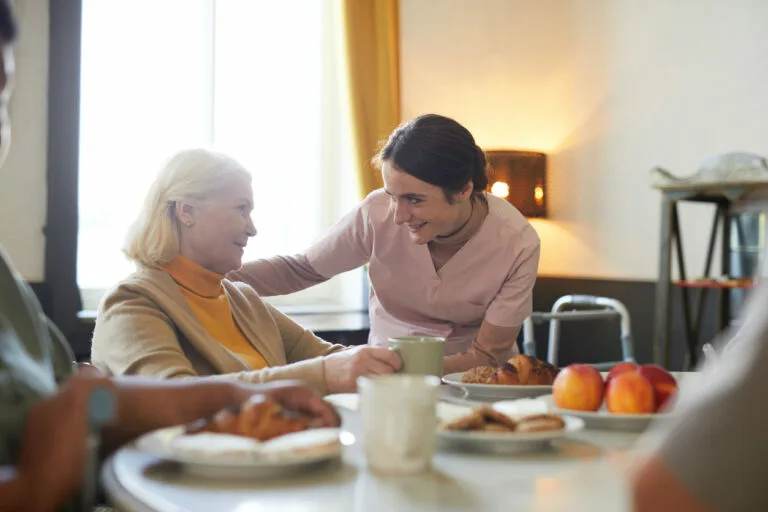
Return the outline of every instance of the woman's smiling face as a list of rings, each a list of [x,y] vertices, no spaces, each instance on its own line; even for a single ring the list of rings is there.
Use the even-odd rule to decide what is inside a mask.
[[[392,162],[385,160],[382,164],[382,173],[386,192],[390,197],[390,206],[394,212],[394,219],[397,225],[406,225],[411,241],[419,245],[425,244],[439,236],[453,233],[467,221],[468,201],[472,193],[471,182],[461,191],[453,196],[453,201],[449,203],[442,188],[420,180],[394,166]]]

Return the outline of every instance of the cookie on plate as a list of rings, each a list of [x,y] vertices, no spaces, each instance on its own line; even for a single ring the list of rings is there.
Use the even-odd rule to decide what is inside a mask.
[[[485,432],[502,433],[508,434],[514,432],[514,430],[503,424],[499,423],[487,423],[482,427],[481,431]]]
[[[441,427],[445,430],[462,430],[460,431],[474,430],[482,427],[485,422],[484,416],[479,409],[474,409],[468,414],[449,422],[444,423]]]
[[[517,422],[504,414],[497,411],[490,407],[482,407],[478,409],[486,424],[498,424],[502,425],[508,429],[508,431],[514,431],[517,426]]]
[[[565,426],[565,422],[559,415],[546,413],[548,414],[539,414],[527,416],[520,419],[517,423],[517,427],[515,432],[522,433],[528,433],[549,431],[562,430]]]

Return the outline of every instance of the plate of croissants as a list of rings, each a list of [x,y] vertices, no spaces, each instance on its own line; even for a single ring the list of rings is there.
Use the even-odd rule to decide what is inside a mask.
[[[268,398],[255,397],[236,408],[223,409],[210,418],[202,419],[190,424],[160,429],[144,435],[136,441],[136,447],[159,458],[179,463],[185,471],[209,477],[225,478],[264,477],[292,472],[339,458],[341,454],[340,428],[316,428],[310,419],[298,413],[284,409],[280,404]]]
[[[558,372],[557,368],[552,365],[533,356],[518,354],[509,359],[501,367],[483,366],[476,367],[464,372],[447,374],[443,378],[444,383],[464,389],[468,394],[468,399],[495,400],[531,397],[552,394],[552,384]]]

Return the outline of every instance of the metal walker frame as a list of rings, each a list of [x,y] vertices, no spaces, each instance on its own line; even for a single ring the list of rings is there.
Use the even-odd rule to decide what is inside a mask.
[[[635,362],[629,312],[622,302],[612,298],[587,295],[565,295],[556,300],[550,312],[533,312],[523,323],[523,353],[530,356],[536,356],[536,344],[534,336],[534,325],[549,321],[548,353],[547,361],[554,366],[558,366],[558,356],[561,321],[594,320],[620,319],[620,339],[622,351],[622,361],[615,361],[591,364],[599,370],[608,370],[622,362]],[[589,310],[577,310],[562,311],[569,306],[589,307]]]

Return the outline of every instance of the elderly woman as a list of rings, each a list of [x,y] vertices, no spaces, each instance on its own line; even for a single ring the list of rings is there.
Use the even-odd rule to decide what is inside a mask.
[[[256,382],[291,378],[305,381],[322,393],[353,391],[359,375],[392,373],[400,367],[399,356],[385,348],[359,347],[351,349],[325,342],[261,299],[251,286],[226,280],[225,274],[240,268],[245,245],[257,233],[251,218],[253,199],[250,175],[238,162],[224,155],[199,149],[181,152],[170,160],[151,186],[139,217],[131,229],[124,252],[137,264],[137,270],[108,293],[99,308],[92,346],[92,364],[108,374],[127,374],[173,378],[214,375],[224,378]]]

